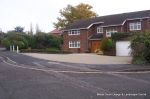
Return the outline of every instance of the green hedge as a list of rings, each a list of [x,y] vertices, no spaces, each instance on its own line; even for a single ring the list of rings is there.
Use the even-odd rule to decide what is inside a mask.
[[[114,33],[111,35],[111,39],[115,42],[119,40],[123,40],[126,39],[131,38],[131,36],[135,34],[132,33]]]
[[[61,51],[61,50],[57,48],[53,48],[39,49],[34,49],[28,48],[30,49],[21,49],[20,52],[25,53],[45,53],[58,54],[56,53],[65,54],[70,54],[70,52],[65,51]]]
[[[102,51],[105,51],[111,49],[113,47],[113,43],[111,39],[107,38],[103,38],[101,42],[101,47]]]
[[[63,41],[62,37],[57,37],[44,33],[37,34],[33,35],[28,35],[24,33],[20,33],[12,31],[10,32],[9,32],[3,36],[1,34],[0,37],[0,44],[5,45],[3,46],[7,47],[8,50],[10,45],[19,46],[19,49],[26,49],[30,48],[35,49],[41,49],[52,48],[56,48],[61,49],[61,44],[62,46]]]
[[[150,33],[141,33],[137,34],[132,38],[131,44],[133,59],[133,63],[136,64],[149,64],[150,62]]]
[[[44,53],[60,53],[61,51],[57,48],[53,48],[39,49],[32,49],[28,48],[30,49],[21,49],[21,52],[33,52],[37,53],[35,52],[39,53],[37,52]]]

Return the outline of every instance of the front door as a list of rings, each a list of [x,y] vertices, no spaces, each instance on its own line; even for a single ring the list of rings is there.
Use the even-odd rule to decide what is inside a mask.
[[[94,40],[92,41],[91,42],[91,52],[94,53],[96,49],[100,49],[100,40]]]

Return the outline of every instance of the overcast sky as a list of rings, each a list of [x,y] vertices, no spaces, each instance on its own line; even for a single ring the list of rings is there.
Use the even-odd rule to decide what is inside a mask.
[[[34,28],[37,23],[42,31],[48,32],[54,29],[53,24],[53,22],[56,22],[57,20],[56,18],[60,15],[59,12],[59,10],[65,7],[69,4],[74,5],[76,5],[80,3],[87,3],[93,6],[93,11],[95,11],[99,16],[113,14],[128,12],[144,10],[150,10],[150,0],[0,0],[0,28],[4,31],[10,30],[14,29],[15,26],[20,26],[25,27],[25,31],[28,31],[30,27],[31,22]]]

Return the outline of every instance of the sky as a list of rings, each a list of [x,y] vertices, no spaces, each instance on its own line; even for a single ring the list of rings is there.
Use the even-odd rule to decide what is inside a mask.
[[[64,8],[69,4],[73,5],[74,6],[78,5],[80,3],[84,3],[89,4],[94,7],[93,8],[92,10],[98,14],[100,16],[114,14],[129,12],[135,11],[146,10],[150,10],[150,0],[0,0],[0,29],[5,32],[6,32],[9,30],[13,30],[16,26],[20,26],[24,27],[25,31],[29,31],[30,29],[30,25],[32,22],[32,26],[35,30],[36,23],[42,31],[47,32],[49,32],[54,29],[53,22],[57,22],[57,17],[59,17],[60,16],[59,11]]]

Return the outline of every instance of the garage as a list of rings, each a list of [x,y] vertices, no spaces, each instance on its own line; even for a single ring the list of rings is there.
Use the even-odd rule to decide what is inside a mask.
[[[131,42],[129,41],[120,41],[116,42],[116,56],[131,56],[131,50],[130,46]]]

